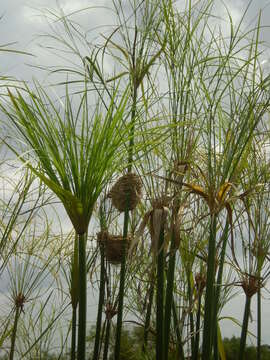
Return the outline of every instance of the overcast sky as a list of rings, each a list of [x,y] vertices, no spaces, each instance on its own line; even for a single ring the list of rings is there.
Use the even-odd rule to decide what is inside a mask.
[[[31,57],[6,53],[0,53],[1,61],[0,74],[11,75],[23,80],[31,80],[33,76],[41,78],[45,77],[38,71],[33,69],[29,64],[47,66],[45,65],[60,64],[60,60],[54,54],[44,50],[40,45],[46,45],[46,39],[38,37],[40,34],[51,33],[49,24],[53,22],[46,19],[45,14],[49,15],[48,9],[53,13],[58,12],[60,6],[66,14],[91,6],[103,6],[112,7],[112,0],[59,0],[59,7],[55,0],[1,0],[1,12],[2,18],[0,22],[0,46],[7,43],[16,42],[14,48],[32,53],[36,57]],[[255,26],[260,9],[262,10],[262,25],[267,26],[262,30],[261,37],[270,49],[270,28],[266,28],[270,25],[270,0],[254,0],[250,7],[247,15],[245,19],[245,26],[250,27]],[[115,23],[111,11],[100,8],[98,9],[90,9],[80,13],[73,17],[86,31],[100,25],[106,25]],[[248,3],[248,0],[225,0],[234,22],[239,21]],[[241,296],[228,305],[227,315],[234,315],[241,319],[242,305],[244,300]],[[263,336],[263,341],[269,342],[269,332],[266,325],[270,318],[270,308],[268,303],[264,307],[264,316],[268,320],[264,321]],[[234,332],[240,334],[236,327],[232,327],[231,322],[225,321],[222,327],[223,335],[229,336]],[[220,5],[216,7],[216,15],[225,18],[225,9]],[[268,65],[268,58],[270,58],[270,51],[266,51],[265,56],[265,64]],[[253,306],[254,311],[256,305],[254,297]],[[217,23],[222,21],[217,19]],[[50,19],[54,18],[51,14]],[[67,227],[71,224],[67,223]]]
[[[11,42],[18,43],[14,46],[18,49],[30,52],[36,56],[33,58],[22,56],[16,56],[12,54],[1,53],[1,62],[0,73],[13,75],[21,79],[30,80],[33,76],[41,78],[41,73],[34,70],[25,64],[45,65],[59,64],[59,59],[54,54],[44,50],[39,44],[46,45],[46,39],[38,37],[39,34],[52,33],[49,26],[52,22],[53,15],[49,15],[48,9],[54,13],[59,12],[59,5],[66,15],[78,10],[89,7],[93,7],[74,16],[72,19],[78,22],[86,30],[90,30],[96,26],[112,24],[115,22],[111,11],[101,8],[101,6],[112,8],[112,0],[59,0],[58,3],[54,0],[1,0],[1,12],[2,18],[0,22],[0,28],[1,34],[0,45]],[[251,4],[247,15],[245,18],[245,26],[249,27],[256,24],[257,15],[262,9],[262,24],[266,26],[270,25],[270,0],[254,0]],[[234,23],[239,21],[249,1],[245,0],[226,0],[225,2],[232,16]],[[218,0],[215,12],[222,19],[226,19],[225,9]],[[266,28],[262,30],[261,38],[270,46],[270,29]],[[89,38],[93,37],[93,32],[89,31]],[[45,15],[50,16],[51,20],[46,20]],[[217,19],[216,22],[221,24],[223,22]],[[268,54],[266,54],[266,61],[268,58]],[[102,27],[98,31],[102,32]],[[96,5],[100,8],[95,9]]]

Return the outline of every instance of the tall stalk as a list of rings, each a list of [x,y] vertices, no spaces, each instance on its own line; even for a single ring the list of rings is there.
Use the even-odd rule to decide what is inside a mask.
[[[198,360],[199,358],[199,352],[200,334],[200,330],[201,312],[201,307],[202,293],[200,289],[199,288],[198,295],[198,307],[196,317],[196,325],[195,336],[194,347],[192,351],[192,360]]]
[[[246,297],[244,313],[242,325],[241,335],[240,342],[239,355],[238,359],[241,360],[245,359],[244,358],[244,355],[246,343],[246,339],[248,327],[248,322],[249,318],[251,301],[251,297],[246,295]]]
[[[174,230],[172,230],[171,249],[170,248],[169,266],[167,276],[166,298],[165,303],[164,326],[164,360],[168,360],[169,352],[169,344],[170,336],[171,320],[172,316],[171,315],[172,305],[173,299],[174,281],[175,262],[176,254],[174,234]]]
[[[192,276],[190,271],[188,268],[187,273],[187,277],[188,295],[188,303],[189,313],[188,311],[189,318],[189,322],[191,338],[191,353],[193,354],[194,349],[195,337],[194,325],[193,308],[193,291],[191,283],[191,276]]]
[[[164,354],[165,350],[164,345],[164,224],[162,224],[160,230],[158,246],[157,261],[157,282],[156,305],[156,360],[164,360]]]
[[[100,284],[99,293],[98,310],[96,324],[96,329],[94,349],[93,360],[97,360],[99,359],[99,355],[100,349],[102,344],[100,344],[100,340],[102,321],[102,313],[104,304],[105,292],[105,264],[104,243],[100,242],[99,246],[100,254]],[[104,205],[103,201],[100,205],[99,212],[100,229],[102,231],[106,230],[107,226],[107,223],[104,209]]]
[[[168,360],[169,352],[169,345],[171,325],[173,296],[174,286],[175,265],[176,259],[176,253],[177,249],[176,244],[175,234],[176,218],[175,213],[178,213],[179,206],[178,205],[174,214],[174,220],[172,225],[171,236],[170,252],[169,259],[169,265],[167,275],[166,297],[165,304],[164,327],[164,360]]]
[[[76,358],[76,341],[77,323],[77,305],[76,307],[72,307],[72,325],[71,329],[72,333],[71,338],[71,353],[70,358],[71,360],[75,360]]]
[[[74,247],[72,263],[71,274],[71,287],[70,292],[71,296],[72,312],[72,325],[71,346],[71,360],[75,360],[76,358],[76,342],[77,320],[77,311],[79,296],[78,292],[79,290],[78,285],[79,287],[79,283],[78,252],[78,236],[76,233],[74,241]]]
[[[174,299],[173,298],[172,305],[172,310],[174,326],[176,334],[177,340],[177,352],[180,360],[185,360],[185,358],[183,346],[181,337],[181,333],[179,327],[178,319],[177,314],[176,307]]]
[[[217,219],[215,214],[211,214],[209,239],[208,246],[207,272],[206,287],[204,321],[203,337],[202,354],[202,359],[211,359],[212,353],[213,331],[214,309],[214,295],[215,273],[215,265],[216,243],[216,223]]]
[[[106,321],[106,327],[105,334],[104,347],[103,356],[103,360],[107,360],[108,356],[109,344],[110,333],[111,327],[111,320],[109,317]]]
[[[78,337],[77,358],[81,360],[85,359],[86,349],[86,327],[87,311],[86,307],[87,303],[87,287],[86,274],[87,276],[86,269],[86,242],[87,234],[78,234],[79,250],[79,312]]]
[[[117,324],[116,329],[115,352],[114,354],[115,360],[119,360],[120,356],[121,337],[122,323],[123,314],[124,294],[125,283],[126,267],[126,252],[127,240],[129,221],[129,212],[130,196],[131,195],[127,194],[126,201],[126,208],[124,214],[123,234],[122,249],[122,254],[120,275],[119,298],[118,303]],[[130,173],[132,169],[133,155],[134,140],[135,122],[136,115],[137,95],[137,88],[135,85],[133,91],[131,118],[131,122],[130,139],[128,151],[128,173]]]
[[[126,240],[128,232],[129,211],[127,210],[126,209],[124,220],[123,240],[122,245],[122,254],[121,265],[120,276],[119,297],[118,304],[117,323],[116,330],[115,351],[115,360],[118,360],[120,357],[121,341],[122,321],[123,315],[124,293],[125,284],[126,266],[126,248],[127,240]]]
[[[218,322],[218,314],[220,299],[221,288],[222,282],[224,265],[226,252],[227,243],[228,239],[229,223],[228,219],[227,219],[221,239],[222,246],[219,263],[217,280],[217,284],[215,292],[214,314],[214,359],[217,360],[219,359],[218,348],[218,338],[217,334],[218,328],[217,330]]]
[[[96,325],[96,333],[95,338],[94,351],[93,360],[98,360],[99,356],[100,342],[100,337],[102,321],[102,314],[104,302],[105,290],[105,263],[104,250],[104,246],[102,242],[100,244],[101,269],[100,272],[100,281],[99,296],[98,309]]]
[[[18,321],[20,316],[21,311],[21,307],[16,305],[15,315],[13,327],[11,337],[11,344],[10,351],[9,360],[13,360],[14,357],[15,345],[16,338],[17,332]]]
[[[257,294],[257,358],[255,359],[260,360],[261,360],[261,288],[259,287]]]
[[[145,353],[147,348],[148,338],[149,329],[150,325],[152,308],[154,295],[155,285],[155,281],[154,283],[153,278],[150,283],[150,287],[149,292],[148,291],[149,297],[147,307],[146,316],[144,326],[144,332],[143,339],[142,352]]]

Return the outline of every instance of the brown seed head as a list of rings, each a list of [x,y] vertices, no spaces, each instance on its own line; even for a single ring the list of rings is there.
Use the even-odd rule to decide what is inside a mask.
[[[117,314],[117,311],[111,303],[107,303],[105,311],[106,317],[109,321],[110,320]]]
[[[97,240],[99,244],[104,246],[105,256],[108,262],[115,265],[120,264],[123,256],[124,252],[128,250],[130,244],[131,238],[130,236],[127,237],[126,242],[127,243],[123,244],[124,239],[122,235],[112,235],[110,234],[106,231],[102,231],[97,234]]]
[[[205,275],[201,273],[197,273],[195,276],[195,282],[197,289],[200,294],[202,293],[206,285],[206,277]]]
[[[251,298],[253,295],[257,293],[261,286],[260,279],[254,276],[248,276],[242,281],[241,285],[247,297]]]
[[[129,202],[128,210],[134,210],[142,197],[142,183],[138,175],[131,173],[129,173],[119,178],[113,186],[108,195],[108,197],[112,199],[112,202],[115,208],[116,208],[121,212],[125,211],[127,206],[127,198]]]
[[[20,308],[21,310],[22,311],[23,311],[23,307],[26,299],[24,295],[20,292],[20,294],[19,292],[15,299],[15,304],[16,308]]]

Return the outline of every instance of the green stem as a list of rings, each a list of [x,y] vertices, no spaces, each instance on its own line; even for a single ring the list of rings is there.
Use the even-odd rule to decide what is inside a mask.
[[[129,212],[127,211],[125,212],[124,223],[123,239],[122,246],[122,257],[121,264],[120,277],[119,296],[118,305],[117,322],[116,331],[115,352],[115,360],[119,360],[120,358],[121,335],[122,327],[123,310],[124,298],[125,279],[126,269],[126,249],[127,239],[126,241],[128,229]]]
[[[199,359],[198,354],[199,356],[199,351],[200,333],[200,329],[201,311],[201,301],[202,295],[200,289],[199,290],[198,307],[196,318],[196,333],[195,337],[194,348],[192,356],[192,360],[197,360]]]
[[[213,332],[213,319],[214,295],[215,270],[216,240],[216,215],[212,213],[211,217],[210,228],[210,233],[208,247],[207,272],[206,294],[205,299],[204,325],[203,334],[202,359],[211,359],[212,352]]]
[[[71,293],[72,313],[72,324],[71,345],[71,360],[75,360],[76,358],[76,342],[77,320],[77,315],[78,299],[79,295],[78,294],[79,290],[78,285],[79,281],[78,264],[78,236],[76,233],[74,243],[74,248],[72,264],[71,273],[71,288],[70,295]]]
[[[98,360],[100,357],[101,353],[104,342],[104,338],[106,329],[106,320],[105,320],[102,325],[100,338],[99,343],[99,349],[98,351],[99,355]]]
[[[172,305],[172,309],[174,324],[174,326],[177,338],[178,344],[177,351],[178,349],[178,356],[180,360],[185,360],[184,352],[181,337],[181,333],[179,327],[177,315],[176,306],[173,298]]]
[[[75,360],[76,358],[76,334],[77,326],[76,328],[77,316],[77,304],[76,307],[72,307],[72,327],[71,344],[71,354],[70,358],[71,360]]]
[[[21,308],[18,306],[16,306],[16,310],[15,315],[13,328],[11,338],[11,344],[9,360],[13,360],[15,348],[15,344],[17,331],[18,322],[21,311]]]
[[[111,324],[111,320],[107,319],[106,329],[104,345],[103,360],[107,360],[108,354],[109,344],[110,334]]]
[[[122,246],[123,254],[121,263],[120,278],[119,294],[118,309],[117,318],[116,335],[114,357],[115,360],[119,360],[120,356],[121,337],[122,325],[123,312],[124,294],[125,281],[126,267],[126,250],[128,229],[129,219],[129,213],[130,197],[128,193],[126,201],[126,207],[124,215],[123,236],[123,241]],[[132,168],[133,158],[134,138],[135,122],[136,111],[137,97],[137,89],[138,88],[134,87],[133,92],[132,104],[131,119],[131,123],[130,138],[128,152],[128,172],[131,172]]]
[[[165,312],[164,321],[165,319],[164,328],[164,360],[168,360],[169,352],[170,327],[171,325],[171,315],[173,296],[174,283],[175,261],[176,256],[175,241],[175,237],[174,230],[172,230],[172,235],[170,251],[169,264],[167,276],[166,300],[165,303]]]
[[[214,314],[214,360],[219,360],[218,347],[217,325],[218,317],[219,306],[219,302],[221,289],[223,273],[226,251],[228,236],[229,227],[229,223],[228,219],[227,219],[221,239],[222,244],[222,248],[220,256],[218,274],[217,281],[217,285],[215,293]]]
[[[146,317],[144,327],[144,337],[142,349],[142,352],[145,353],[146,351],[148,339],[148,335],[150,326],[151,314],[153,301],[154,295],[154,290],[155,286],[154,282],[151,281],[149,293],[149,299],[147,307]]]
[[[242,360],[244,359],[244,354],[246,343],[246,339],[248,327],[248,322],[249,318],[251,301],[251,297],[247,296],[246,295],[246,300],[244,314],[242,326],[241,336],[240,341],[239,358],[237,359]]]
[[[261,360],[261,291],[260,286],[257,293],[257,360]]]
[[[93,360],[98,360],[99,356],[99,351],[100,345],[99,347],[100,341],[100,336],[102,321],[102,312],[104,303],[105,287],[105,268],[104,251],[104,247],[102,243],[101,242],[100,247],[101,262],[100,277],[100,283],[99,296],[98,311],[96,325],[96,333],[95,338],[94,351]]]
[[[87,296],[86,275],[86,233],[83,234],[79,234],[79,311],[78,334],[78,343],[77,360],[85,360],[86,344],[86,321],[87,311],[86,307],[87,301]]]
[[[190,325],[191,343],[191,351],[192,355],[190,356],[193,356],[194,346],[194,340],[195,334],[194,327],[193,308],[193,293],[191,285],[191,275],[192,277],[190,270],[188,270],[187,273],[188,294],[189,306],[189,315]]]
[[[163,296],[164,290],[164,224],[162,224],[160,233],[159,238],[158,248],[157,261],[157,279],[156,308],[156,360],[164,360],[164,316],[163,312],[164,308],[164,294]]]

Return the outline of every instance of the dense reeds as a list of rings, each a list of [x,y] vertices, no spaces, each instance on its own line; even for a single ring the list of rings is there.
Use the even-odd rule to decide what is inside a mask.
[[[234,23],[226,6],[216,1],[187,1],[181,6],[174,2],[150,0],[124,2],[116,0],[112,2],[112,12],[116,25],[92,43],[71,16],[49,12],[57,25],[56,32],[45,38],[53,43],[50,48],[59,46],[77,61],[77,66],[53,68],[51,74],[67,72],[66,80],[54,85],[56,90],[64,88],[64,101],[38,84],[9,87],[0,103],[3,119],[3,146],[15,155],[15,163],[23,177],[11,186],[12,192],[1,200],[0,276],[7,276],[10,289],[8,314],[1,314],[0,344],[10,359],[42,357],[57,352],[57,359],[122,359],[124,346],[123,324],[127,320],[141,329],[141,341],[129,359],[225,359],[222,337],[221,314],[233,291],[245,293],[245,300],[238,357],[244,359],[253,297],[257,296],[257,359],[261,359],[262,327],[262,298],[269,274],[269,131],[267,119],[270,104],[269,75],[263,72],[264,48],[260,40],[261,14],[253,28],[244,29],[244,22],[249,10],[248,5],[238,23]],[[62,233],[61,222],[52,225],[44,207],[53,202],[53,193],[62,205],[74,229],[68,234]],[[213,28],[217,6],[222,6],[227,19],[222,26]],[[89,340],[89,309],[95,320],[94,341]],[[88,309],[90,290],[98,305]],[[0,166],[7,166],[6,154]]]

